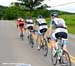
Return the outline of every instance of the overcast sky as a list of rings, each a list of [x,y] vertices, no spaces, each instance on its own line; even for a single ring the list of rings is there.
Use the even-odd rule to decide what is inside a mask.
[[[48,4],[49,6],[53,7],[51,9],[58,9],[58,10],[68,11],[68,12],[74,12],[75,13],[75,0],[45,0],[45,2],[44,3]],[[0,5],[3,5],[3,6],[9,6],[11,2],[14,2],[18,0],[0,0]],[[70,3],[71,2],[71,3]],[[66,3],[67,3],[67,4]],[[66,4],[66,5],[65,4]]]

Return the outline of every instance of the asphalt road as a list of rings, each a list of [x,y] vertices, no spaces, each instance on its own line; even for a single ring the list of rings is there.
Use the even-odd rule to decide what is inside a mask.
[[[30,64],[32,66],[52,66],[50,55],[50,52],[49,52],[47,57],[44,57],[42,53],[42,51],[37,51],[35,48],[37,47],[31,48],[31,47],[27,39],[27,33],[25,33],[24,40],[21,40],[18,34],[18,32],[15,21],[0,21],[0,66],[17,66],[19,64]],[[71,35],[70,33],[69,38],[69,45],[68,46],[69,50],[72,63],[72,66],[75,66],[75,56],[74,58],[75,54],[75,50],[74,52],[75,48],[75,35]],[[61,66],[59,64],[56,66]],[[49,49],[50,51],[50,48]]]

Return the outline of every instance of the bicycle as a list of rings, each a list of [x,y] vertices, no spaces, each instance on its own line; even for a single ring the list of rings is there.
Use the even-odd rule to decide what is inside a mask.
[[[40,51],[42,48],[44,56],[47,56],[48,52],[48,49],[47,40],[48,39],[44,38],[44,33],[45,35],[46,30],[43,30],[42,33],[41,38],[41,42]]]
[[[64,40],[62,38],[58,38],[57,41],[56,47],[57,46],[56,52],[54,56],[53,55],[54,51],[53,53],[53,47],[51,50],[51,56],[52,64],[54,65],[58,64],[57,63],[58,60],[61,65],[62,66],[71,66],[71,63],[69,53],[64,50],[63,51],[63,46]]]
[[[30,27],[29,32],[28,39],[30,44],[31,44],[32,49],[34,45],[33,37],[32,39],[32,34],[34,31],[33,29],[32,31]]]

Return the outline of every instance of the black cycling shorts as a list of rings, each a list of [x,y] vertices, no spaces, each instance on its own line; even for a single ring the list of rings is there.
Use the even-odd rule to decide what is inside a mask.
[[[24,27],[24,24],[19,24],[19,27]]]
[[[61,38],[67,39],[68,36],[67,33],[63,32],[59,32],[55,34],[55,36],[58,40],[59,36]]]
[[[33,30],[33,26],[29,26],[28,28],[29,30]]]
[[[40,30],[40,33],[43,33],[47,31],[47,28],[44,28]]]

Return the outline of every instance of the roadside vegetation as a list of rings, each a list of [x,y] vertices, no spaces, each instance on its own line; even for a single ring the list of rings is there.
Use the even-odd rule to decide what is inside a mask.
[[[70,33],[75,34],[75,13],[70,13],[56,10],[48,10],[45,8],[39,7],[41,8],[38,8],[32,11],[32,16],[35,20],[40,13],[44,18],[46,18],[47,23],[49,27],[50,19],[50,13],[54,12],[58,12],[60,16],[58,17],[62,17],[65,21],[68,27],[69,34]],[[20,16],[21,16],[25,19],[28,18],[26,17],[30,15],[30,13],[28,9],[25,9],[21,7],[16,6],[6,7],[0,6],[0,19],[7,20],[15,20]]]

